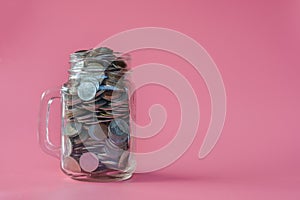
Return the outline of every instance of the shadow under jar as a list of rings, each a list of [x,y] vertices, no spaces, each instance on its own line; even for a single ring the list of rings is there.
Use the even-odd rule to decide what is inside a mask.
[[[92,181],[104,181],[125,180],[130,178],[135,168],[135,163],[132,157],[133,142],[131,136],[134,129],[132,125],[132,119],[135,115],[134,110],[134,96],[130,95],[131,91],[131,84],[128,71],[129,55],[114,52],[110,49],[105,47],[95,49],[78,51],[70,55],[70,63],[71,67],[68,80],[63,86],[61,90],[62,108],[62,140],[60,157],[61,159],[61,168],[67,175],[76,180]]]

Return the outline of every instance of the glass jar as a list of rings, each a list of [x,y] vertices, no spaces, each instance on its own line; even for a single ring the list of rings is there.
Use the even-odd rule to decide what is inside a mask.
[[[132,137],[134,129],[132,121],[135,115],[134,108],[135,104],[133,95],[131,95],[131,86],[129,70],[129,64],[130,58],[128,54],[122,54],[105,47],[101,47],[96,49],[78,51],[70,55],[70,67],[68,81],[58,90],[47,90],[42,97],[40,110],[39,131],[39,138],[40,144],[43,150],[50,154],[60,158],[62,171],[73,179],[89,181],[104,181],[125,180],[130,178],[135,168],[135,163],[132,155],[133,145]],[[61,98],[61,122],[61,146],[57,147],[50,142],[48,127],[50,107],[52,101],[57,98]]]

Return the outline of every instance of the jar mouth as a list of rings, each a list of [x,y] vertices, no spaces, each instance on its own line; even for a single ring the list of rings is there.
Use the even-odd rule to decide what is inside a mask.
[[[127,52],[126,54],[120,52],[116,52],[106,47],[99,47],[101,48],[97,48],[88,50],[80,50],[75,52],[70,55],[70,61],[69,61],[71,68],[68,70],[70,74],[75,73],[95,73],[109,71],[111,72],[116,71],[126,71],[129,69],[128,64],[130,61],[130,56]]]

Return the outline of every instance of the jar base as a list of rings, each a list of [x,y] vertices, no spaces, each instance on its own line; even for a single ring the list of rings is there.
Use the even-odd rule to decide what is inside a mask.
[[[87,174],[75,175],[71,175],[70,177],[75,180],[89,182],[116,182],[123,181],[127,180],[131,178],[133,174],[132,173],[128,173],[110,174],[106,174],[103,173],[99,174]]]

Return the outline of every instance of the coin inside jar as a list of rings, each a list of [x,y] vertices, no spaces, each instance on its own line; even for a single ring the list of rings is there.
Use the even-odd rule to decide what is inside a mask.
[[[82,125],[81,123],[75,122],[68,122],[65,127],[64,132],[64,134],[68,136],[72,136],[76,135],[81,131]]]
[[[126,145],[129,135],[129,127],[127,123],[124,120],[120,119],[115,119],[111,121],[109,125],[109,130],[108,135],[110,140],[115,144],[119,146],[123,146]]]
[[[88,74],[83,74],[85,75],[81,75],[81,83],[85,82],[89,82],[93,83],[96,88],[96,90],[98,90],[100,85],[98,80],[96,80],[98,79]]]
[[[113,120],[112,120],[109,126],[109,130],[112,134],[120,136],[124,135],[128,135],[129,131],[129,127],[127,123],[124,120],[120,119],[115,119]]]
[[[106,129],[108,129],[106,125],[102,123],[98,123],[100,124],[91,125],[88,130],[88,134],[91,135],[89,136],[95,140],[103,140],[107,138],[107,134],[108,130]]]
[[[63,169],[73,172],[81,172],[81,169],[77,161],[73,158],[69,156],[64,158],[62,163],[63,165]]]
[[[94,98],[97,90],[96,86],[91,82],[84,82],[80,83],[80,84],[78,88],[78,95],[80,99],[84,101],[88,101]]]
[[[81,156],[79,161],[81,169],[87,172],[91,172],[97,169],[99,165],[99,160],[97,156],[93,153],[89,152],[82,154],[82,156]]]

